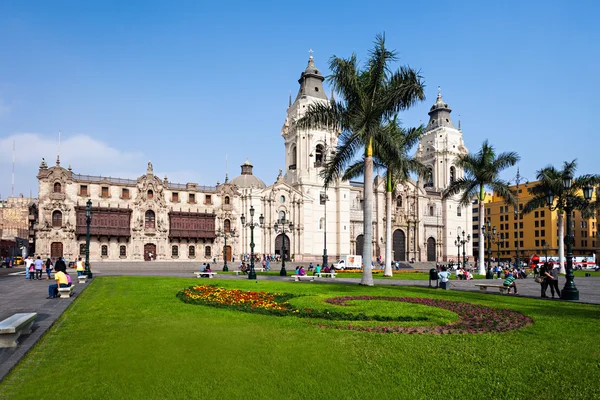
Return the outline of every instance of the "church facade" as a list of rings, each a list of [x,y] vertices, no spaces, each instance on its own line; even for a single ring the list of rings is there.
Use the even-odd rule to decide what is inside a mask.
[[[311,57],[299,80],[300,87],[295,100],[290,102],[281,132],[284,144],[285,165],[274,183],[268,186],[254,175],[249,160],[241,165],[241,175],[214,186],[201,186],[195,183],[179,184],[155,176],[150,161],[144,174],[135,180],[75,174],[71,168],[63,169],[58,158],[55,166],[49,167],[43,161],[39,170],[39,214],[36,229],[36,249],[40,255],[72,259],[85,254],[86,228],[86,203],[91,200],[90,261],[187,261],[232,260],[250,252],[250,241],[254,241],[256,254],[285,255],[286,259],[321,262],[325,248],[332,263],[342,255],[363,254],[363,183],[336,181],[325,192],[320,174],[328,157],[336,147],[339,133],[333,126],[316,129],[298,129],[296,123],[311,103],[328,101],[322,85],[324,78]],[[449,261],[457,256],[456,237],[464,232],[472,235],[472,211],[470,207],[462,208],[455,199],[443,200],[441,194],[451,181],[463,176],[463,170],[453,165],[455,156],[467,153],[460,128],[455,127],[450,117],[451,110],[439,94],[429,113],[430,118],[416,154],[432,170],[428,182],[410,180],[397,186],[392,206],[392,258],[399,261]],[[374,180],[373,259],[385,256],[386,206],[385,178],[378,176]],[[472,254],[470,242],[465,254]]]

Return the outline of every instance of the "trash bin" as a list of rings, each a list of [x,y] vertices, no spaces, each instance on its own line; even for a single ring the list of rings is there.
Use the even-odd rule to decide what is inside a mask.
[[[429,287],[432,287],[431,281],[435,281],[436,285],[436,289],[439,286],[438,281],[439,283],[438,279],[439,279],[437,270],[435,268],[431,268],[429,272]]]

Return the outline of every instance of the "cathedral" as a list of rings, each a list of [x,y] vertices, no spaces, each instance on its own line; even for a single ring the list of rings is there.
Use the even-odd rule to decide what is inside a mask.
[[[315,129],[299,129],[296,124],[311,103],[329,101],[323,87],[324,78],[311,55],[306,68],[300,75],[298,93],[294,101],[290,100],[281,133],[286,161],[275,182],[268,186],[253,174],[253,166],[248,159],[241,166],[241,175],[213,186],[202,186],[195,183],[179,184],[154,175],[152,163],[148,163],[145,173],[135,180],[75,174],[70,167],[61,167],[59,157],[51,168],[42,160],[37,177],[39,182],[39,214],[36,228],[36,252],[43,256],[74,258],[85,255],[86,231],[86,203],[91,203],[90,261],[190,261],[231,260],[251,252],[250,243],[255,242],[254,253],[285,256],[286,260],[320,262],[326,249],[330,263],[345,255],[363,253],[363,183],[337,180],[324,190],[320,174],[327,159],[338,144],[338,133],[334,126]],[[398,261],[445,261],[456,259],[458,250],[455,243],[457,235],[472,234],[472,211],[470,207],[461,207],[456,199],[442,199],[442,192],[452,180],[462,177],[464,172],[453,164],[457,155],[467,154],[460,127],[456,128],[450,117],[451,110],[439,92],[429,112],[430,118],[415,155],[431,168],[428,182],[410,180],[397,186],[391,212],[392,258]],[[385,256],[386,208],[385,178],[377,175],[374,180],[373,225],[373,259]],[[465,254],[473,254],[470,242]]]

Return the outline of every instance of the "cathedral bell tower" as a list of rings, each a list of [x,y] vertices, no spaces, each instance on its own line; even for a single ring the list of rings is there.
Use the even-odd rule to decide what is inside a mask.
[[[460,128],[460,120],[458,130],[454,125],[450,117],[451,109],[443,100],[439,87],[436,103],[431,106],[429,113],[430,118],[423,135],[419,143],[416,156],[426,165],[429,166],[430,174],[424,181],[424,187],[429,190],[433,190],[440,191],[444,189],[453,181],[458,178],[463,177],[464,172],[453,164],[458,155],[469,153],[463,142],[462,132]]]
[[[284,179],[288,184],[295,186],[304,184],[322,186],[323,182],[319,175],[325,163],[327,156],[337,145],[337,134],[332,125],[308,129],[298,129],[295,122],[304,115],[311,103],[328,103],[328,98],[323,88],[324,77],[320,71],[315,65],[311,49],[307,67],[302,73],[298,82],[300,86],[298,93],[293,103],[290,95],[289,104],[285,121],[281,131],[282,136],[285,142],[285,172]]]

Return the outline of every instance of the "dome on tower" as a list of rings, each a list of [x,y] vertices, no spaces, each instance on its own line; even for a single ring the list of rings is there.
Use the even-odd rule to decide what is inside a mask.
[[[455,128],[451,119],[450,114],[452,111],[447,103],[444,102],[441,94],[441,90],[438,86],[438,93],[436,103],[432,105],[428,114],[431,117],[425,129],[425,133],[426,132],[442,127]]]
[[[262,189],[266,188],[266,184],[260,179],[253,175],[252,168],[253,170],[253,166],[247,159],[241,166],[241,175],[236,177],[230,182],[240,188],[249,188]]]
[[[322,83],[324,78],[319,69],[315,66],[311,49],[311,52],[306,69],[302,72],[299,80],[300,88],[295,101],[306,96],[326,100],[328,99],[323,89]]]

